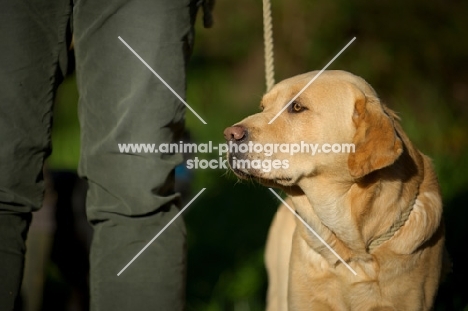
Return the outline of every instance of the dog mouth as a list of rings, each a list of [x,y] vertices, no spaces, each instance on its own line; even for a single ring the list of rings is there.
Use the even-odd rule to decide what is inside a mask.
[[[233,171],[236,176],[242,179],[249,179],[258,178],[258,177],[247,172],[245,172],[237,168],[233,168],[230,164],[230,169]]]
[[[227,157],[228,159],[229,168],[235,173],[235,175],[242,179],[250,179],[258,177],[256,176],[246,168],[236,166],[236,161],[239,160],[247,160],[247,158],[244,154],[240,154],[228,153]]]
[[[242,167],[238,167],[235,163],[235,161],[242,160],[250,160],[246,154],[241,154],[243,155],[228,153],[228,159],[229,167],[234,174],[239,178],[245,180],[254,180],[257,182],[266,186],[290,186],[294,185],[293,179],[291,177],[283,176],[277,176],[271,177],[267,175],[259,169],[250,168]]]

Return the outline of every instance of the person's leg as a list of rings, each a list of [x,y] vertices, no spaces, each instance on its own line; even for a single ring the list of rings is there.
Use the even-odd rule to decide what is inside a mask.
[[[178,196],[174,190],[174,167],[182,161],[182,154],[167,155],[157,154],[119,154],[118,143],[167,143],[178,140],[183,128],[185,107],[142,63],[117,37],[124,39],[182,97],[185,93],[185,67],[192,40],[191,9],[190,0],[143,0],[91,1],[77,0],[74,9],[74,28],[78,85],[80,94],[79,113],[81,126],[82,146],[79,173],[89,181],[87,208],[88,219],[95,228],[90,257],[91,299],[91,310],[148,310],[175,311],[184,309],[185,279],[185,227],[180,217],[118,277],[119,271],[176,215]]]
[[[42,175],[43,161],[50,151],[50,132],[52,103],[57,83],[61,75],[60,69],[67,66],[60,60],[65,60],[67,52],[65,36],[71,7],[67,1],[0,1],[0,41],[2,45],[0,56],[0,235],[0,310],[11,311],[18,295],[22,277],[25,249],[25,241],[31,217],[31,211],[41,207],[44,188]]]

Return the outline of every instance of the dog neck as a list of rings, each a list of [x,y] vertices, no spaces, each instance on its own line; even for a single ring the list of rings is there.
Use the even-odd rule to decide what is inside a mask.
[[[334,250],[343,257],[367,257],[374,248],[393,237],[396,232],[404,225],[412,211],[418,192],[421,176],[414,175],[405,181],[397,178],[388,178],[388,172],[384,170],[371,175],[359,182],[350,182],[336,179],[332,176],[319,176],[301,181],[300,186],[305,194],[292,197],[296,210],[307,223],[329,244],[340,250]],[[312,248],[322,250],[322,246],[317,243],[307,231],[302,231],[302,236]],[[412,193],[412,197],[408,200],[407,196],[397,195],[402,193]],[[395,168],[388,168],[389,172]],[[330,256],[331,261],[336,259]]]
[[[292,200],[297,212],[309,226],[333,248],[340,256],[346,260],[350,258],[357,253],[365,253],[366,245],[359,228],[353,215],[353,211],[349,206],[349,201],[348,194],[350,190],[349,185],[342,184],[321,176],[316,176],[313,181],[308,180],[300,184],[301,188],[305,191],[303,195],[292,196]],[[335,263],[337,259],[334,255],[329,256],[330,252],[303,226],[298,224],[298,228],[301,236],[307,243],[312,248],[324,256],[330,262]],[[318,183],[321,187],[315,187]]]

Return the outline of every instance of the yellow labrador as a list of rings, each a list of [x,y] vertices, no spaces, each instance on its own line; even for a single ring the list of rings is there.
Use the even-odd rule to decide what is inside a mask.
[[[311,310],[315,311],[326,310],[381,310],[418,311],[431,309],[441,276],[444,238],[441,197],[437,180],[430,159],[415,148],[403,131],[394,112],[382,104],[371,86],[361,78],[345,71],[324,71],[272,124],[267,123],[319,72],[311,72],[282,81],[262,98],[261,111],[226,129],[224,133],[232,148],[228,156],[231,168],[241,178],[254,179],[267,186],[279,188],[288,194],[288,203],[297,213],[336,253],[343,261],[334,254],[303,224],[284,206],[280,207],[270,229],[266,250],[266,264],[269,276],[268,310]],[[293,154],[279,145],[296,145],[311,143],[324,147],[312,155],[310,150]],[[278,146],[275,152],[266,153],[254,148],[241,150],[241,144]],[[355,152],[330,152],[330,146],[352,146]],[[238,165],[239,160],[251,163]]]

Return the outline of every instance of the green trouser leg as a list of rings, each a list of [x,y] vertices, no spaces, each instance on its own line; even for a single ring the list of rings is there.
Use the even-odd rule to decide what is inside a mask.
[[[66,58],[67,50],[65,36],[72,5],[66,1],[14,1],[0,0],[0,40],[2,47],[0,54],[0,310],[5,311],[13,310],[15,301],[19,294],[24,263],[25,242],[32,211],[41,207],[44,188],[42,174],[43,162],[50,151],[50,132],[52,103],[57,84],[61,77],[61,69],[66,67]]]
[[[182,155],[142,154],[119,154],[118,143],[153,143],[158,144],[178,141],[183,128],[185,107],[170,91],[117,37],[123,38],[181,97],[185,95],[185,66],[192,39],[191,9],[189,0],[121,0],[113,1],[101,0],[91,1],[77,0],[74,9],[74,28],[78,87],[80,94],[79,111],[82,145],[79,173],[89,181],[87,205],[88,218],[94,228],[94,236],[91,248],[91,310],[165,310],[170,311],[183,310],[185,289],[185,230],[182,218],[176,221],[126,270],[120,276],[116,274],[179,212],[174,204],[179,197],[174,192],[174,167],[182,161]]]
[[[187,0],[161,1],[93,1],[77,0],[73,12],[78,81],[80,93],[80,118],[82,134],[80,174],[89,181],[87,212],[94,229],[91,259],[91,310],[182,310],[184,305],[185,249],[185,229],[181,218],[175,222],[121,275],[116,274],[161,230],[178,211],[175,205],[179,196],[173,192],[174,168],[182,159],[181,155],[141,154],[137,155],[119,154],[117,143],[144,142],[157,144],[177,140],[183,127],[184,107],[116,37],[121,36],[183,97],[185,91],[185,64],[191,45],[193,9]],[[66,64],[67,47],[65,37],[71,10],[70,3],[61,0],[11,1],[2,0],[0,16],[0,39],[4,46],[0,64],[0,310],[12,310],[20,286],[25,250],[24,243],[32,211],[39,208],[42,202],[43,190],[42,165],[50,150],[50,132],[52,100]]]

